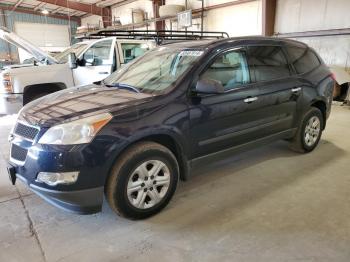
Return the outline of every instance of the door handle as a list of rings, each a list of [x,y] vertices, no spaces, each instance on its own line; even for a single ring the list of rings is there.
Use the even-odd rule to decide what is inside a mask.
[[[294,93],[296,93],[299,92],[301,89],[301,87],[297,87],[299,88],[293,88],[290,90]]]
[[[245,101],[243,102],[247,103],[251,103],[259,99],[257,98],[259,97],[249,97],[243,100]]]
[[[99,72],[99,74],[110,74],[107,72]]]

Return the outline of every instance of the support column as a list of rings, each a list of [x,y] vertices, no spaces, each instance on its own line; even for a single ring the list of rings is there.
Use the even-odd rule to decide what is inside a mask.
[[[155,18],[159,18],[159,7],[163,5],[163,0],[153,0],[153,6],[154,16]],[[160,30],[165,30],[165,21],[163,20],[161,21],[156,21],[155,24],[155,28],[157,31]]]
[[[267,36],[272,36],[274,33],[275,20],[276,8],[276,4],[277,0],[262,0],[262,35]]]
[[[102,20],[104,28],[107,28],[108,26],[112,26],[112,16],[111,7],[104,7],[102,10]]]

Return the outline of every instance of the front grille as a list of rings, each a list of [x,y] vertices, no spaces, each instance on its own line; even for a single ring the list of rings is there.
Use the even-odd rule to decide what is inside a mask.
[[[19,122],[17,122],[14,132],[15,135],[18,135],[26,139],[33,140],[34,140],[39,131],[37,128],[23,124]]]
[[[12,144],[11,151],[11,158],[18,161],[23,162],[25,161],[27,154],[27,149],[22,148],[14,144]]]

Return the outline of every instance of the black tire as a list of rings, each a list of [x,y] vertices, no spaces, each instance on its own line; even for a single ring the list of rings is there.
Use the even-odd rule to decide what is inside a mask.
[[[105,187],[105,192],[106,198],[110,206],[115,212],[121,216],[133,219],[143,219],[154,215],[162,210],[168,203],[171,199],[176,189],[179,177],[179,167],[175,156],[169,149],[155,142],[140,142],[127,149],[117,160],[113,167]],[[168,186],[163,196],[159,202],[150,207],[138,208],[129,200],[128,187],[129,179],[134,179],[130,176],[135,176],[136,169],[149,161],[158,161],[164,164],[169,172],[168,177],[170,177]],[[151,197],[147,195],[152,193],[151,185],[144,185],[145,193],[138,191],[135,200],[137,199],[138,194],[147,194],[145,201],[145,206],[147,203],[146,199]],[[158,196],[158,189],[152,189],[156,190]],[[146,183],[150,184],[150,180]]]
[[[43,93],[41,93],[35,94],[31,96],[28,98],[27,98],[26,102],[25,100],[23,105],[27,105],[26,104],[42,97],[51,94],[47,92]]]
[[[290,148],[294,151],[302,153],[306,153],[310,152],[314,150],[318,144],[320,139],[321,138],[324,125],[324,119],[322,113],[318,108],[314,107],[312,107],[304,116],[293,139],[291,140],[290,144]],[[306,139],[306,135],[305,135],[308,123],[311,119],[315,119],[316,118],[318,119],[320,124],[320,128],[317,136],[315,136],[315,140],[311,145]]]

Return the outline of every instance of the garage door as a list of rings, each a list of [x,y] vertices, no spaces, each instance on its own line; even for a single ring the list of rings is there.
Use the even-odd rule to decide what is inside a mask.
[[[44,50],[50,52],[58,52],[63,50],[70,45],[70,40],[69,27],[66,25],[44,24],[36,23],[30,23],[16,22],[14,26],[15,31],[18,35],[34,44],[36,46],[38,46]],[[19,50],[20,61],[23,61],[23,59],[28,58],[26,53]]]

